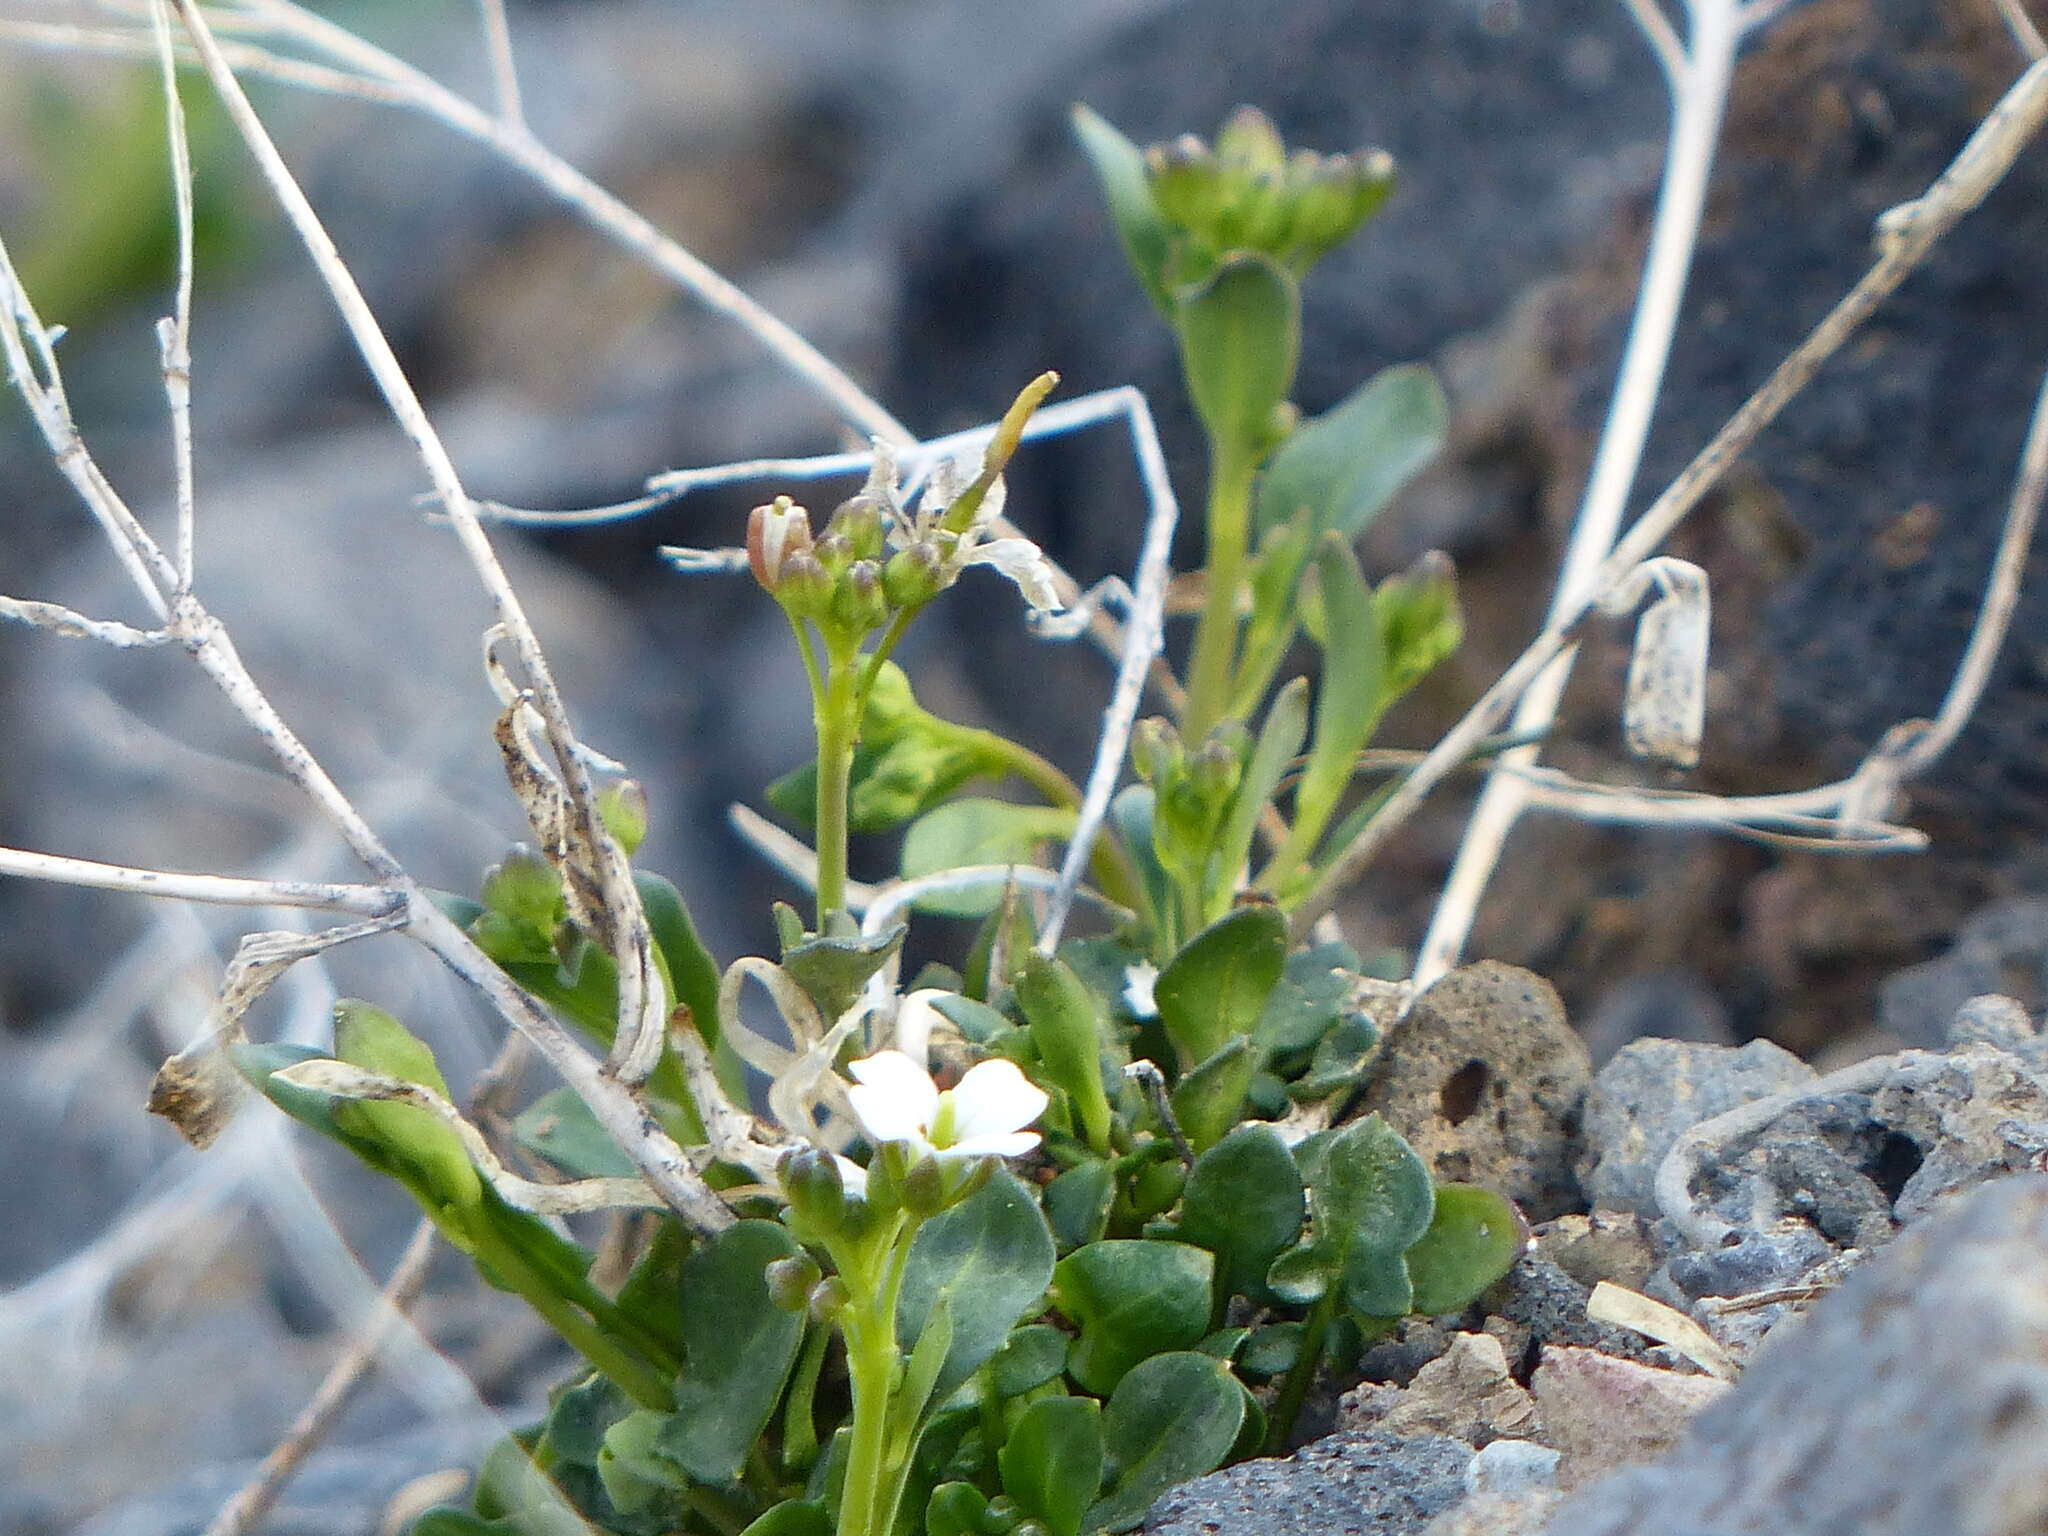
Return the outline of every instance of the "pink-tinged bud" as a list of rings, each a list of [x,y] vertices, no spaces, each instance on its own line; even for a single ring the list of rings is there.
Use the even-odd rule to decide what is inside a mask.
[[[749,564],[756,579],[764,589],[773,592],[780,585],[788,559],[793,554],[810,549],[812,542],[807,512],[787,496],[778,496],[773,503],[754,508],[749,518],[747,541]]]

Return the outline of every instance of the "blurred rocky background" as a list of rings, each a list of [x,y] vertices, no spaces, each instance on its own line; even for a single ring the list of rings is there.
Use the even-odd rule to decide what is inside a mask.
[[[1402,742],[1427,743],[1534,631],[1604,409],[1654,198],[1666,114],[1660,79],[1620,0],[1474,0],[1250,9],[1221,0],[750,0],[512,0],[515,47],[535,132],[755,294],[926,434],[988,420],[1030,374],[1057,367],[1066,393],[1136,382],[1153,400],[1189,500],[1201,468],[1164,334],[1126,273],[1065,126],[1083,99],[1141,141],[1214,128],[1240,100],[1265,106],[1292,141],[1390,149],[1403,173],[1389,210],[1310,285],[1300,404],[1316,411],[1388,362],[1434,362],[1455,406],[1449,452],[1368,535],[1375,575],[1440,546],[1459,563],[1470,641],[1391,726]],[[0,1530],[191,1531],[282,1430],[331,1353],[333,1324],[391,1264],[407,1224],[337,1168],[254,1123],[207,1163],[138,1109],[153,1059],[189,1038],[246,914],[199,918],[20,884],[0,893],[0,1356],[47,1362],[0,1372]],[[1972,620],[2048,339],[2048,151],[2037,145],[1691,519],[1675,546],[1712,572],[1717,663],[1700,787],[1740,793],[1804,786],[1848,769],[1891,722],[1935,707]],[[427,879],[462,887],[518,832],[489,751],[478,641],[488,610],[445,535],[412,502],[425,483],[230,132],[193,88],[203,264],[195,342],[203,588],[289,716]],[[1516,834],[1471,946],[1552,976],[1598,1058],[1640,1034],[1776,1043],[1833,1060],[1895,1044],[1935,1045],[1960,1000],[1989,989],[2048,1004],[2048,555],[2039,554],[1990,693],[1956,749],[1911,793],[1931,854],[1862,862],[1531,817]],[[266,86],[257,97],[481,495],[546,507],[613,500],[657,469],[835,447],[837,418],[760,350],[480,150],[424,118]],[[1663,483],[1864,267],[1873,217],[1925,188],[2021,62],[1991,0],[1802,0],[1775,21],[1742,63],[1700,254],[1637,505]],[[745,581],[669,574],[656,545],[732,543],[758,488],[696,496],[635,525],[502,540],[593,743],[629,761],[657,798],[648,862],[678,879],[724,957],[767,944],[766,903],[789,891],[725,829],[722,811],[801,758],[808,714],[780,620]],[[313,875],[348,868],[181,659],[0,633],[0,843],[177,867]],[[0,226],[63,347],[76,407],[98,454],[138,507],[162,516],[170,464],[149,324],[165,307],[170,222],[151,75],[121,62],[0,48]],[[430,1290],[427,1329],[485,1395],[415,1348],[393,1364],[276,1530],[364,1532],[398,1484],[461,1460],[549,1376],[538,1346],[461,1285]],[[1034,642],[970,584],[906,658],[928,705],[1003,725],[1080,772],[1109,677],[1098,655]],[[133,600],[14,408],[0,407],[0,590],[134,619]],[[1124,438],[1110,430],[1026,450],[1011,478],[1015,516],[1084,581],[1131,566],[1142,514]],[[1343,915],[1361,949],[1415,942],[1459,831],[1455,794],[1396,845]],[[319,7],[467,91],[488,89],[469,0],[331,0]],[[488,1025],[396,946],[348,957],[337,984],[413,1008],[465,1074],[494,1048]],[[1625,774],[1614,723],[1625,636],[1590,643],[1552,757],[1586,773]],[[267,1012],[264,1028],[316,1032],[326,997],[311,983]],[[80,5],[0,0],[0,19],[77,19]]]

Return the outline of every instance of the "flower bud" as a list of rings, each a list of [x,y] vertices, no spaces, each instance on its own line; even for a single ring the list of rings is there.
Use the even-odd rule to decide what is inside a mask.
[[[802,1311],[808,1306],[811,1294],[823,1277],[821,1267],[806,1254],[773,1261],[766,1267],[765,1278],[772,1304],[780,1310],[791,1313]]]
[[[809,549],[786,555],[783,563],[780,583],[774,595],[793,614],[816,617],[829,603],[835,580],[814,552]]]
[[[844,539],[855,558],[865,560],[879,559],[883,551],[886,523],[884,507],[879,497],[863,492],[843,502],[835,509],[826,532]]]
[[[754,508],[749,517],[747,537],[748,563],[758,583],[772,593],[778,589],[788,556],[810,549],[812,543],[807,511],[785,495],[777,497],[772,503]]]
[[[936,545],[929,541],[920,541],[899,551],[890,558],[883,570],[883,590],[890,608],[899,610],[918,606],[936,596],[945,587],[943,559]]]
[[[806,1303],[810,1315],[815,1322],[830,1323],[843,1311],[850,1299],[850,1293],[844,1281],[835,1275],[823,1279],[810,1290]]]
[[[1229,741],[1219,734],[1206,741],[1188,760],[1189,781],[1205,806],[1220,808],[1234,791],[1242,772],[1242,758]]]
[[[1154,716],[1140,721],[1132,733],[1130,752],[1133,767],[1141,780],[1156,786],[1176,773],[1181,764],[1184,753],[1178,734],[1168,720]]]
[[[817,540],[811,550],[820,563],[835,579],[844,572],[855,557],[850,542],[843,535],[829,531]]]
[[[900,1196],[903,1207],[911,1216],[922,1219],[936,1215],[950,1203],[947,1178],[939,1160],[932,1157],[923,1157],[906,1170],[900,1182]]]
[[[832,1155],[815,1148],[801,1146],[784,1155],[778,1167],[778,1180],[800,1236],[823,1240],[836,1236],[844,1225],[847,1202],[842,1175]]]
[[[852,563],[835,588],[829,611],[830,621],[849,635],[865,635],[888,619],[888,605],[882,589],[882,568],[876,561],[863,559]]]
[[[502,861],[488,869],[483,878],[480,895],[485,908],[546,931],[552,928],[561,894],[561,879],[557,870],[526,844],[516,844]]]

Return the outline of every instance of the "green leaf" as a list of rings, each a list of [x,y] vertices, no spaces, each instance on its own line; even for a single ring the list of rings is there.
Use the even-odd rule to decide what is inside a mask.
[[[834,1528],[831,1516],[822,1503],[809,1500],[789,1499],[774,1505],[744,1528],[739,1536],[830,1536]]]
[[[1208,1151],[1237,1125],[1242,1116],[1246,1094],[1259,1061],[1250,1036],[1241,1034],[1232,1038],[1216,1053],[1183,1076],[1172,1093],[1172,1108],[1187,1138],[1197,1154]]]
[[[697,1480],[720,1485],[736,1480],[748,1454],[768,1422],[797,1353],[803,1326],[801,1317],[775,1307],[763,1275],[768,1264],[798,1252],[794,1238],[776,1222],[751,1220],[738,1223],[699,1248],[684,1264],[682,1294],[685,1365],[675,1393],[675,1409],[661,1435],[658,1449]]]
[[[1076,814],[1069,808],[1026,805],[981,798],[969,798],[946,803],[918,818],[906,835],[901,857],[901,875],[907,879],[961,867],[988,865],[1033,864],[1042,845],[1063,841],[1072,834]],[[993,882],[985,886],[930,895],[919,900],[919,910],[956,916],[980,916],[994,909],[1000,900],[1001,885]]]
[[[1276,1256],[1299,1241],[1306,1208],[1304,1186],[1295,1162],[1278,1133],[1268,1124],[1246,1124],[1235,1129],[1198,1158],[1186,1184],[1177,1235],[1216,1254],[1219,1277],[1227,1292],[1260,1302],[1266,1296],[1266,1274]]]
[[[557,1458],[577,1465],[595,1466],[608,1429],[632,1410],[631,1401],[615,1385],[599,1375],[561,1391],[555,1396],[546,1422],[545,1445]]]
[[[1412,1298],[1410,1277],[1402,1254],[1430,1228],[1435,1195],[1425,1164],[1406,1142],[1376,1114],[1348,1125],[1321,1144],[1307,1174],[1318,1250],[1334,1260],[1346,1305],[1363,1317],[1386,1317],[1406,1313]]]
[[[1357,755],[1369,740],[1384,708],[1384,638],[1370,592],[1350,546],[1335,533],[1325,535],[1315,557],[1326,624],[1325,662],[1316,704],[1314,740],[1296,795],[1294,823],[1277,865],[1289,872],[1309,857],[1351,779]]]
[[[1115,1194],[1115,1168],[1110,1162],[1091,1159],[1059,1174],[1043,1190],[1045,1212],[1058,1249],[1063,1253],[1101,1238],[1106,1230]]]
[[[1353,540],[1401,487],[1434,458],[1441,448],[1448,424],[1448,403],[1432,370],[1411,363],[1383,370],[1332,409],[1305,423],[1273,454],[1258,483],[1254,512],[1254,531],[1274,529],[1305,510],[1311,516],[1311,533],[1333,531]]]
[[[1191,1347],[1207,1333],[1215,1256],[1188,1243],[1133,1239],[1110,1239],[1086,1245],[1059,1261],[1054,1278],[1057,1306],[1081,1330],[1069,1353],[1069,1372],[1085,1390],[1101,1397],[1110,1393],[1128,1371],[1150,1356]]]
[[[898,1338],[917,1339],[942,1294],[954,1296],[953,1335],[947,1357],[933,1387],[934,1400],[941,1401],[997,1352],[1015,1324],[1040,1298],[1053,1274],[1054,1247],[1037,1203],[1012,1174],[999,1170],[986,1188],[925,1223],[917,1233],[906,1265],[897,1312]]]
[[[573,1178],[608,1177],[631,1177],[637,1171],[579,1096],[569,1088],[558,1088],[542,1096],[513,1120],[513,1133],[521,1144]]]
[[[1311,946],[1287,956],[1281,980],[1270,995],[1254,1030],[1254,1038],[1270,1059],[1313,1050],[1349,1006],[1351,994],[1359,976],[1359,958],[1349,945],[1339,941]]]
[[[1304,1337],[1304,1324],[1294,1321],[1283,1321],[1255,1328],[1238,1355],[1237,1366],[1241,1373],[1256,1380],[1269,1380],[1290,1370],[1299,1359]]]
[[[1377,1029],[1363,1013],[1343,1013],[1316,1046],[1306,1071],[1286,1089],[1295,1102],[1308,1103],[1337,1094],[1349,1093],[1361,1084],[1378,1041]]]
[[[1109,1483],[1105,1496],[1088,1510],[1083,1522],[1086,1529],[1119,1532],[1138,1525],[1160,1493],[1220,1466],[1236,1440],[1245,1416],[1245,1395],[1225,1363],[1192,1351],[1157,1355],[1126,1374],[1109,1400],[1102,1419]]]
[[[857,999],[868,981],[890,961],[902,945],[907,934],[907,924],[899,923],[871,938],[809,936],[784,951],[782,967],[815,1002],[826,1022],[837,1020]]]
[[[1316,1242],[1309,1242],[1280,1254],[1269,1267],[1265,1282],[1268,1290],[1275,1298],[1290,1305],[1308,1306],[1321,1299],[1335,1279],[1337,1264],[1331,1246]]]
[[[747,1102],[744,1070],[730,1046],[721,1039],[717,1004],[722,970],[702,940],[678,889],[659,875],[635,871],[634,879],[657,951],[665,964],[673,1001],[690,1009],[692,1023],[712,1054],[716,1076],[736,1102]]]
[[[689,1481],[679,1468],[658,1453],[657,1442],[668,1415],[654,1410],[634,1410],[608,1428],[596,1458],[596,1473],[614,1507],[628,1514],[645,1513],[671,1501]]]
[[[1190,939],[1159,974],[1154,987],[1155,1004],[1184,1073],[1215,1054],[1233,1035],[1251,1032],[1282,972],[1286,949],[1286,920],[1278,908],[1263,903],[1237,908]]]
[[[1294,381],[1300,342],[1299,285],[1291,274],[1265,255],[1241,251],[1226,257],[1204,284],[1174,296],[1174,312],[1190,394],[1208,435],[1218,452],[1253,466],[1271,450],[1282,430],[1277,422]]]
[[[1267,532],[1258,542],[1249,577],[1251,611],[1242,642],[1242,654],[1227,713],[1230,718],[1250,718],[1256,711],[1290,647],[1302,620],[1300,597],[1302,577],[1315,536],[1305,513]]]
[[[332,1112],[335,1123],[383,1141],[416,1167],[437,1198],[460,1210],[475,1206],[482,1198],[481,1179],[455,1131],[430,1111],[412,1104],[369,1101],[338,1101]],[[358,999],[342,999],[333,1010],[337,1059],[360,1068],[427,1088],[447,1100],[451,1095],[430,1048],[388,1013]]]
[[[997,1396],[1005,1399],[1020,1396],[1058,1377],[1064,1369],[1068,1340],[1060,1330],[1048,1324],[1032,1324],[1014,1330],[988,1364],[989,1381]]]
[[[1159,861],[1154,840],[1156,797],[1151,785],[1139,783],[1126,786],[1112,798],[1109,820],[1137,869],[1148,907],[1155,927],[1164,920],[1162,915],[1169,911],[1172,887],[1170,878]]]
[[[1074,132],[1093,169],[1129,263],[1151,301],[1164,315],[1172,312],[1163,276],[1170,245],[1170,233],[1151,196],[1141,152],[1127,137],[1085,105],[1076,104],[1072,112]]]
[[[1027,1517],[1042,1522],[1054,1536],[1080,1536],[1082,1521],[1100,1488],[1105,1453],[1100,1406],[1090,1398],[1054,1397],[1031,1403],[1019,1417],[998,1457],[1004,1491]]]
[[[942,1483],[934,1489],[926,1505],[925,1518],[925,1536],[989,1536],[992,1524],[987,1497],[971,1484],[963,1481]]]
[[[1389,706],[1456,649],[1463,639],[1463,625],[1453,569],[1448,560],[1439,555],[1425,557],[1405,572],[1380,582],[1372,601],[1383,632],[1386,661],[1382,692],[1384,704]]]
[[[1209,894],[1212,903],[1227,902],[1245,871],[1260,814],[1273,798],[1306,737],[1309,714],[1309,687],[1306,679],[1296,678],[1281,690],[1267,711],[1254,751],[1242,776],[1219,837],[1213,863],[1214,883]]]
[[[1047,1081],[1065,1092],[1075,1109],[1090,1148],[1100,1157],[1110,1154],[1111,1110],[1104,1084],[1103,1047],[1108,1021],[1096,996],[1063,960],[1033,950],[1027,952],[1015,983],[1016,994]]]
[[[1494,1191],[1467,1184],[1448,1184],[1437,1187],[1434,1214],[1429,1229],[1404,1255],[1414,1284],[1412,1310],[1426,1316],[1439,1316],[1463,1310],[1510,1269],[1521,1251],[1524,1227],[1511,1203]]]
[[[922,1421],[934,1395],[934,1389],[952,1346],[954,1333],[952,1292],[942,1288],[926,1316],[908,1359],[904,1363],[899,1383],[890,1397],[890,1421],[895,1424],[916,1424]]]

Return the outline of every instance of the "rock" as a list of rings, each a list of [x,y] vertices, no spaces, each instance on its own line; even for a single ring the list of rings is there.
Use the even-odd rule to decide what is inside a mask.
[[[1947,950],[1934,959],[1898,972],[1885,982],[1879,996],[1878,1024],[1913,1047],[1934,1048],[1946,1043],[1954,1016],[1973,998],[1986,994],[2017,994],[2021,1007],[2048,1007],[2048,898],[2031,896],[1997,901],[1972,914]]]
[[[1512,1377],[1499,1339],[1484,1333],[1454,1333],[1446,1353],[1421,1368],[1407,1387],[1363,1386],[1344,1396],[1339,1405],[1339,1430],[1375,1428],[1406,1437],[1441,1433],[1479,1446],[1530,1435],[1535,1425],[1535,1401]]]
[[[1587,1215],[1564,1215],[1532,1232],[1535,1253],[1552,1261],[1576,1283],[1589,1290],[1604,1279],[1639,1291],[1658,1261],[1645,1220],[1631,1213],[1597,1210]]]
[[[1187,1483],[1163,1495],[1150,1511],[1143,1529],[1155,1536],[1419,1536],[1431,1518],[1452,1505],[1463,1492],[1473,1449],[1462,1441],[1435,1435],[1409,1438],[1369,1430],[1327,1437],[1284,1459],[1245,1462]]]
[[[1653,1178],[1667,1151],[1685,1130],[1748,1101],[1767,1097],[1813,1080],[1814,1073],[1789,1052],[1760,1039],[1739,1048],[1646,1038],[1626,1045],[1595,1075],[1586,1100],[1583,1125],[1584,1145],[1578,1170],[1588,1203],[1595,1209],[1656,1214]]]
[[[1888,1240],[1897,1224],[1916,1217],[1953,1192],[2004,1174],[2036,1167],[2048,1146],[2048,1092],[2017,1057],[1979,1044],[1946,1055],[1912,1052],[1859,1064],[1814,1083],[1810,1092],[1758,1110],[1758,1124],[1734,1125],[1694,1152],[1690,1211],[1669,1212],[1693,1250],[1675,1255],[1667,1266],[1670,1280],[1687,1296],[1732,1296],[1795,1283],[1817,1266],[1849,1250],[1873,1248]]]
[[[1546,1528],[1550,1536],[1616,1536],[1694,1530],[1781,1536],[2035,1536],[2048,1526],[2048,1313],[2042,1306],[2039,1276],[2048,1268],[2048,1177],[2027,1175],[1993,1182],[1912,1227],[1758,1358],[1732,1393],[1700,1414],[1681,1443],[1663,1459],[1596,1484],[1562,1505]]]
[[[1544,1349],[1555,1344],[1577,1345],[1633,1359],[1649,1360],[1650,1345],[1638,1334],[1590,1319],[1585,1311],[1591,1287],[1580,1284],[1551,1260],[1536,1254],[1524,1254],[1504,1278],[1481,1298],[1487,1317],[1484,1330],[1500,1338],[1512,1371],[1524,1380]]]
[[[1466,1471],[1467,1498],[1431,1523],[1424,1536],[1519,1536],[1540,1524],[1561,1497],[1557,1484],[1558,1452],[1530,1441],[1498,1440],[1476,1452]]]
[[[1952,1047],[1974,1044],[1985,1044],[2017,1055],[2038,1038],[2039,1031],[2025,1008],[2012,998],[1994,993],[1970,998],[1950,1020],[1946,1033],[1946,1044]]]
[[[1570,1028],[1553,988],[1535,974],[1497,962],[1484,961],[1452,971],[1423,994],[1384,1039],[1361,1103],[1365,1112],[1379,1111],[1408,1139],[1439,1181],[1478,1181],[1516,1201],[1531,1219],[1542,1220],[1580,1205],[1571,1170],[1581,1103],[1591,1072],[1584,1045]]]
[[[1623,1467],[1654,1459],[1676,1443],[1696,1413],[1729,1391],[1729,1384],[1705,1375],[1681,1373],[1570,1346],[1546,1347],[1530,1384],[1542,1419],[1542,1441],[1563,1456],[1557,1480],[1567,1489],[1582,1486]]]

